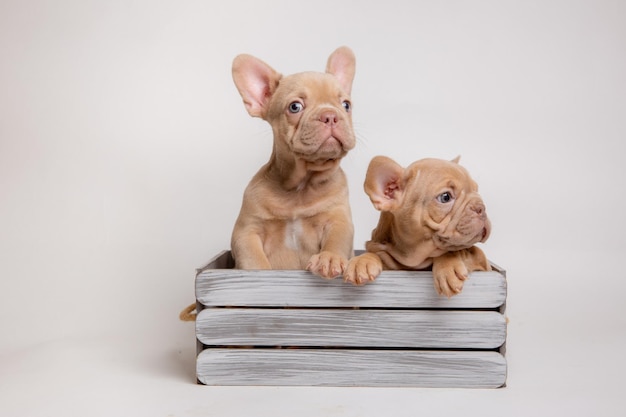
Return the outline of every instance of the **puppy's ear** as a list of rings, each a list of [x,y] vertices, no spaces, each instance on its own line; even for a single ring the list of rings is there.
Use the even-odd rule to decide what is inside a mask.
[[[272,95],[277,87],[282,75],[261,60],[249,55],[243,54],[236,57],[233,62],[232,71],[233,80],[244,102],[246,109],[251,116],[264,118],[267,112],[267,105]]]
[[[456,163],[458,164],[460,161],[461,157],[459,154],[458,156],[451,160],[451,162]]]
[[[342,46],[333,52],[330,56],[327,63],[326,72],[335,76],[339,81],[341,87],[346,94],[350,95],[355,72],[356,59],[351,49],[345,46]]]
[[[382,156],[376,156],[370,163],[367,172],[364,186],[366,194],[369,196],[375,208],[380,211],[392,211],[401,205],[404,194],[404,168],[388,157]]]

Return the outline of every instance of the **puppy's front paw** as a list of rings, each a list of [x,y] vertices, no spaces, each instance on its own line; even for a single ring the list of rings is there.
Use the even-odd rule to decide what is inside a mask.
[[[310,259],[306,269],[311,272],[325,279],[331,279],[343,274],[347,264],[347,260],[341,256],[327,251],[323,251],[318,254],[312,256]]]
[[[444,295],[449,298],[462,292],[464,282],[468,276],[469,272],[463,260],[460,256],[447,256],[445,255],[434,260],[432,269],[434,280],[434,285],[436,290],[439,295]]]
[[[375,280],[382,271],[382,263],[380,259],[377,255],[368,252],[355,257],[350,260],[344,274],[344,279],[346,282],[350,282],[356,285],[362,285],[368,282]]]

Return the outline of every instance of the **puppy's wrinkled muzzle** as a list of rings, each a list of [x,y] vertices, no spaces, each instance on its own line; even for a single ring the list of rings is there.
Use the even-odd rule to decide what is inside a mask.
[[[472,211],[481,218],[484,219],[486,216],[485,207],[483,203],[481,202],[476,202],[472,204],[471,204],[469,208]]]

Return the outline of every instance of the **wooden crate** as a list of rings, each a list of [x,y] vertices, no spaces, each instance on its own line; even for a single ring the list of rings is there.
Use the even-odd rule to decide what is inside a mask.
[[[209,385],[273,385],[497,388],[505,385],[507,368],[504,352],[506,337],[505,305],[507,288],[504,270],[494,265],[494,272],[474,272],[466,282],[462,293],[450,299],[436,295],[430,272],[384,271],[374,283],[359,287],[344,283],[341,279],[325,280],[304,271],[259,271],[235,270],[230,252],[225,250],[198,272],[196,279],[196,295],[198,310],[196,333],[198,343],[197,378],[199,383]]]

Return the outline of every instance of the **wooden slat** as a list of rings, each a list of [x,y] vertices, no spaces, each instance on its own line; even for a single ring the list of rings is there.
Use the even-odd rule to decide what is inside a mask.
[[[231,251],[227,250],[223,250],[215,256],[203,267],[196,270],[197,274],[209,269],[230,269],[234,268],[234,261]]]
[[[375,310],[329,309],[265,309],[243,308],[208,308],[199,313],[196,323],[196,333],[199,340],[206,345],[275,346],[368,347],[463,349],[496,349],[504,343],[506,338],[506,325],[504,316],[498,312],[488,311]]]
[[[474,272],[466,282],[462,293],[450,299],[438,296],[434,291],[431,272],[384,271],[375,283],[359,287],[344,283],[341,279],[324,280],[304,271],[253,271],[235,270],[231,253],[225,250],[197,272],[196,295],[200,312],[196,324],[199,352],[197,360],[198,382],[210,385],[294,385],[498,388],[506,382],[506,361],[502,353],[506,337],[505,311],[507,291],[506,277],[503,269],[494,265],[494,272]]]
[[[284,270],[256,271],[229,269],[209,269],[198,274],[196,281],[196,299],[205,306],[243,306],[255,307],[276,306],[309,307],[354,307],[454,309],[463,308],[476,308],[491,309],[500,307],[505,303],[507,290],[505,277],[500,271],[473,272],[465,283],[462,293],[451,298],[440,296],[434,290],[432,272],[385,271],[372,283],[362,286],[355,286],[344,282],[340,279],[325,280],[305,271],[288,271]]]
[[[497,388],[504,385],[507,371],[506,361],[500,353],[489,351],[458,351],[368,350],[302,349],[205,349],[197,358],[197,377],[201,383],[209,385],[243,385],[342,386],[411,387]]]

